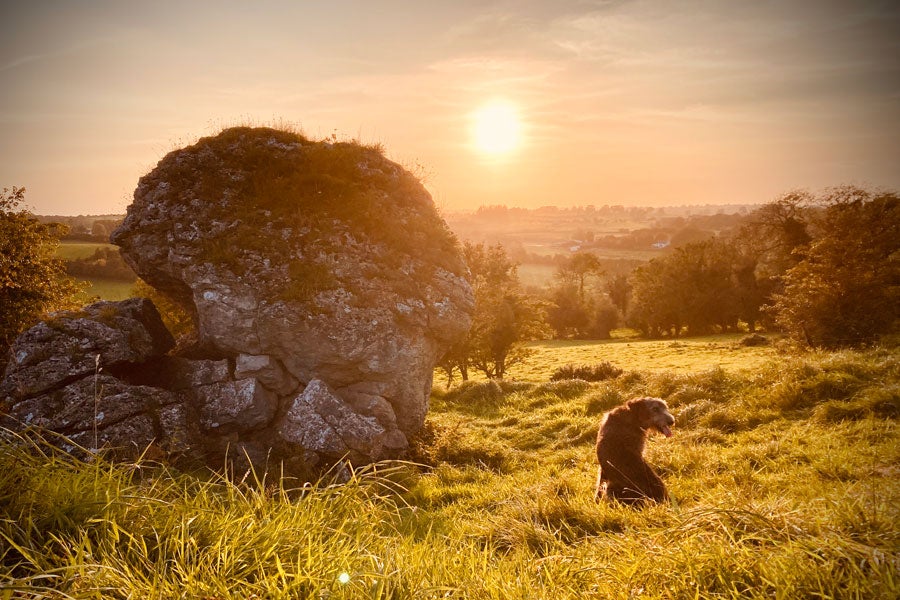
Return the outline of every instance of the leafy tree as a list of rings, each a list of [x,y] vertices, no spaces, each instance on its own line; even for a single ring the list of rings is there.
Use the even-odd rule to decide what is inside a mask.
[[[610,330],[618,324],[619,314],[612,302],[600,288],[599,280],[605,273],[602,263],[595,254],[588,252],[580,252],[564,260],[559,266],[555,275],[557,285],[551,288],[549,295],[550,307],[547,312],[547,320],[556,338],[582,338],[605,339],[610,337]],[[592,277],[595,285],[588,285]]]
[[[633,275],[633,297],[628,322],[652,338],[668,333],[676,337],[686,328],[689,334],[695,335],[717,330],[736,329],[739,317],[744,317],[741,302],[740,280],[741,266],[740,254],[729,240],[712,238],[705,241],[690,243],[661,258],[652,261],[636,270]]]
[[[35,323],[47,311],[76,307],[78,303],[76,297],[84,288],[70,278],[66,277],[64,261],[55,256],[59,237],[65,232],[51,224],[43,224],[21,206],[24,202],[25,188],[4,188],[0,198],[0,349],[6,349],[23,329]]]
[[[772,308],[778,322],[794,340],[811,345],[831,348],[864,344],[893,329],[900,318],[900,198],[895,192],[874,194],[854,187],[837,188],[823,199],[826,206],[816,222],[816,234],[810,245],[799,256],[799,262],[785,273],[783,291],[775,295]]]
[[[547,309],[547,324],[553,329],[555,338],[580,337],[582,332],[586,331],[590,322],[590,316],[580,297],[576,284],[564,282],[550,291],[551,306]]]
[[[740,230],[737,241],[746,254],[757,257],[757,267],[763,277],[776,278],[781,276],[790,268],[797,264],[799,257],[797,251],[808,245],[812,238],[810,232],[810,222],[817,201],[810,193],[803,191],[796,191],[785,194],[776,200],[761,207],[748,216],[747,221]]]
[[[632,275],[632,297],[626,323],[640,330],[645,337],[659,337],[667,333],[677,338],[683,326],[683,299],[679,297],[680,284],[672,262],[661,257],[635,269]]]
[[[607,279],[605,286],[605,290],[610,300],[622,314],[627,314],[628,310],[628,304],[631,298],[632,288],[628,274],[624,273],[616,273]]]
[[[611,331],[619,325],[620,319],[620,314],[617,308],[607,296],[599,295],[590,307],[589,318],[589,324],[586,332],[589,339],[607,339],[611,338]]]
[[[510,259],[501,245],[489,246],[467,242],[463,246],[463,253],[470,272],[470,278],[475,298],[475,312],[471,329],[466,339],[448,352],[440,364],[450,380],[455,369],[459,371],[464,380],[468,378],[470,367],[479,370],[489,378],[503,379],[509,367],[522,361],[528,354],[523,342],[544,336],[547,330],[543,320],[543,305],[522,291],[518,278],[517,267]]]
[[[558,268],[556,277],[564,282],[573,283],[577,286],[580,301],[582,305],[585,303],[585,286],[586,282],[589,277],[599,277],[603,274],[604,270],[598,257],[594,254],[590,252],[578,252],[572,256]]]

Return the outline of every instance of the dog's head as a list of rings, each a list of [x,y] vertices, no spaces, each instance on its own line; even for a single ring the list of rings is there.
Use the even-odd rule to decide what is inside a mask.
[[[669,411],[666,402],[658,398],[646,397],[629,400],[626,405],[635,414],[641,429],[648,430],[655,430],[667,437],[672,437],[672,432],[671,427],[675,422],[675,418]]]

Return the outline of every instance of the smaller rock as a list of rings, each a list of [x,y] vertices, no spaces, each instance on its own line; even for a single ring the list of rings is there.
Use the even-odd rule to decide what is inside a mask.
[[[343,441],[334,430],[316,411],[304,398],[302,394],[296,398],[280,424],[278,430],[280,437],[288,443],[297,445],[316,454],[316,458],[311,460],[307,456],[307,462],[314,465],[318,460],[318,454],[341,454],[346,452],[347,448]]]
[[[277,406],[277,397],[255,379],[244,379],[237,381],[233,381],[202,386],[194,389],[192,395],[199,406],[200,414],[200,423],[203,428],[220,433],[232,431],[249,431],[269,423],[274,416]]]
[[[12,358],[7,365],[0,393],[0,398],[10,398],[12,402],[39,395],[73,380],[87,376],[107,367],[145,362],[151,358],[161,356],[176,345],[174,340],[163,324],[160,315],[151,301],[144,298],[134,298],[119,302],[98,302],[78,311],[66,311],[58,313],[21,334],[11,348]]]
[[[268,355],[259,355],[239,354],[236,359],[234,377],[237,379],[254,378],[270,389],[282,396],[288,395],[295,391],[299,385],[298,380],[289,374],[277,360]]]
[[[88,449],[92,452],[100,448],[104,448],[104,457],[116,459],[134,459],[141,455],[156,438],[153,421],[149,416],[141,415],[97,431],[96,440],[93,431],[86,431],[70,436],[70,440],[82,448]],[[63,443],[64,448],[77,456],[83,454],[75,448],[69,448]]]
[[[77,380],[59,389],[14,404],[4,422],[11,421],[19,425],[38,426],[59,433],[70,435],[93,430],[95,426],[99,429],[103,429],[143,413],[153,413],[160,407],[177,403],[175,396],[166,390],[143,386],[133,386],[106,375]]]
[[[174,390],[186,390],[213,384],[227,382],[230,378],[230,368],[227,360],[193,360],[177,357],[167,357],[163,367],[165,373],[161,384]]]
[[[279,434],[287,442],[297,444],[314,451],[330,455],[334,459],[349,450],[359,453],[363,456],[376,457],[380,455],[384,447],[385,430],[374,416],[362,416],[356,412],[342,400],[321,380],[315,379],[309,383],[301,394],[297,396],[279,426]]]
[[[186,409],[183,403],[162,407],[159,412],[160,438],[156,441],[166,453],[184,456],[197,454],[198,450],[196,444],[200,437],[198,429],[188,418]],[[192,457],[200,459],[199,455]]]

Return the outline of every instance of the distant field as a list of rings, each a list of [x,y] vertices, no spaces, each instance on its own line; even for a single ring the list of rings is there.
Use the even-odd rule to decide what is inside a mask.
[[[57,253],[57,256],[66,260],[70,260],[91,257],[98,248],[114,248],[113,244],[90,242],[65,241],[60,243]]]
[[[553,280],[553,277],[557,269],[556,266],[536,264],[522,264],[518,266],[518,273],[521,284],[525,286],[531,286],[542,287]]]
[[[599,257],[597,258],[613,260],[632,260],[647,261],[662,255],[665,251],[652,249],[640,250],[614,249],[605,248],[592,248],[588,250]],[[551,245],[533,244],[524,244],[523,246],[526,251],[540,256],[553,256],[559,254],[567,255],[571,253],[569,249],[555,244]]]
[[[523,363],[509,368],[509,378],[532,381],[547,381],[555,368],[571,363],[592,363],[608,361],[625,370],[639,370],[655,372],[668,371],[680,374],[710,370],[717,367],[729,372],[734,372],[757,368],[777,355],[772,346],[744,347],[737,343],[745,334],[726,334],[673,340],[642,340],[634,338],[599,341],[554,340],[529,343],[528,347],[535,353]]]
[[[82,281],[86,281],[92,285],[84,295],[83,300],[86,302],[98,296],[102,300],[123,300],[131,297],[131,291],[135,285],[134,282],[128,282],[114,279],[110,279],[90,278],[92,279],[82,279]]]

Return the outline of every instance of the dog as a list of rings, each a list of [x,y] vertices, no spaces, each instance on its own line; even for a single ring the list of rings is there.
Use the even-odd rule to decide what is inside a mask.
[[[599,466],[595,497],[598,501],[602,499],[617,501],[623,504],[634,506],[650,501],[659,503],[668,501],[669,497],[664,483],[642,456],[647,437],[653,430],[671,438],[675,418],[669,411],[667,404],[659,398],[642,397],[630,400],[624,404],[604,414],[597,436],[596,450]]]

